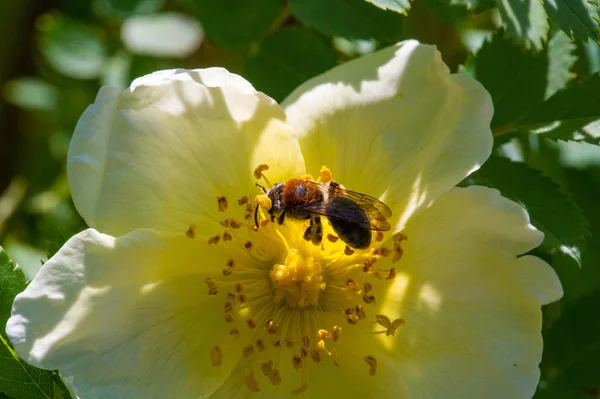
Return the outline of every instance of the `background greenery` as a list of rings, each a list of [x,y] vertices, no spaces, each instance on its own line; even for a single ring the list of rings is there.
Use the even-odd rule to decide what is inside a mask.
[[[0,240],[0,362],[0,397],[21,398],[69,397],[56,373],[34,369],[18,359],[8,344],[3,329],[10,312],[12,298],[27,285],[26,279],[10,258],[31,274],[70,236],[86,228],[71,203],[65,172],[65,158],[70,137],[78,118],[102,84],[126,88],[134,78],[159,69],[222,66],[247,78],[258,88],[280,101],[297,85],[335,65],[403,39],[412,38],[437,45],[452,70],[474,75],[491,92],[496,110],[492,125],[496,139],[495,154],[486,165],[462,184],[482,184],[494,187],[529,210],[533,224],[546,233],[544,244],[533,252],[553,264],[566,290],[562,300],[545,308],[545,348],[541,381],[535,398],[600,398],[600,176],[600,55],[597,2],[582,0],[302,0],[4,0],[0,2]]]

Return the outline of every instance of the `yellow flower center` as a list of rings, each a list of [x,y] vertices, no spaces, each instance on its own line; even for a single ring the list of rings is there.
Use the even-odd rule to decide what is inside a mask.
[[[325,362],[337,366],[343,363],[344,353],[338,353],[338,344],[344,339],[343,328],[365,328],[370,333],[392,337],[405,320],[391,318],[377,312],[376,286],[383,287],[397,275],[393,264],[402,257],[401,242],[407,238],[400,233],[386,238],[384,232],[374,232],[370,247],[362,250],[352,249],[337,236],[325,217],[322,226],[323,239],[318,245],[304,235],[310,221],[286,218],[283,224],[271,223],[269,217],[261,211],[260,227],[254,226],[255,203],[248,194],[237,201],[244,219],[233,217],[229,199],[223,196],[217,198],[217,209],[228,216],[221,222],[224,232],[207,241],[228,256],[221,275],[206,279],[208,295],[223,300],[222,304],[214,307],[223,311],[223,324],[212,328],[222,328],[236,342],[245,342],[240,354],[228,353],[228,347],[212,346],[207,357],[214,367],[220,367],[225,356],[239,356],[247,390],[258,392],[264,384],[297,383],[292,393],[302,393],[310,386],[303,371],[308,367],[317,367]],[[363,353],[361,358],[364,363],[365,375],[377,375],[378,360],[370,353]],[[321,172],[320,181],[331,181],[331,172],[325,167]],[[267,169],[266,164],[254,171],[257,178]],[[195,238],[195,227],[191,225],[185,235]],[[265,196],[259,196],[256,201],[265,201]],[[362,343],[356,342],[356,348],[360,348]]]
[[[322,268],[320,262],[315,262],[313,257],[303,258],[296,249],[289,251],[287,256],[283,264],[275,264],[269,274],[273,283],[274,291],[274,300],[278,305],[283,299],[291,307],[306,307],[318,304],[320,292],[325,289],[326,285],[323,281]]]

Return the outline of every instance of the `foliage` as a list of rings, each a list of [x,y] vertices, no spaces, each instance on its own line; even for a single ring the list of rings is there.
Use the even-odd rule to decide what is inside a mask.
[[[502,194],[522,204],[528,210],[533,225],[545,233],[545,242],[533,252],[548,261],[558,273],[566,293],[562,301],[545,308],[545,351],[537,398],[592,398],[600,394],[600,330],[595,314],[600,304],[600,85],[599,8],[596,0],[257,0],[251,2],[240,0],[84,0],[72,2],[47,2],[33,8],[28,2],[0,1],[0,30],[3,34],[0,57],[0,243],[22,267],[21,271],[0,249],[0,394],[16,399],[68,397],[68,392],[56,372],[35,369],[16,357],[3,331],[14,296],[27,285],[26,276],[34,276],[43,262],[55,253],[67,238],[85,228],[70,199],[65,167],[69,139],[79,117],[103,84],[126,88],[134,78],[159,69],[221,66],[242,75],[258,88],[280,102],[299,84],[343,62],[409,37],[436,45],[453,72],[470,73],[483,84],[492,96],[495,110],[492,127],[496,139],[493,157],[462,184],[482,184],[500,189]]]

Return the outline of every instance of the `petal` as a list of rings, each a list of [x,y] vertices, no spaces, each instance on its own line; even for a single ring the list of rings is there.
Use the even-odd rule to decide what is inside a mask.
[[[396,230],[401,230],[411,216],[426,208],[441,194],[454,186],[483,163],[490,154],[492,143],[490,124],[493,110],[490,96],[478,82],[465,74],[451,74],[435,47],[421,44],[415,41],[406,41],[359,59],[351,61],[305,83],[290,95],[283,103],[289,121],[301,134],[300,141],[308,173],[316,173],[323,164],[330,168],[334,178],[349,189],[380,197],[393,211]]]
[[[517,204],[500,196],[498,191],[482,187],[472,186],[467,188],[456,188],[441,196],[433,206],[409,222],[405,231],[408,238],[403,244],[404,256],[396,268],[401,271],[386,292],[379,311],[391,319],[402,318],[407,322],[397,330],[395,337],[379,335],[381,343],[388,351],[387,364],[395,370],[394,378],[405,382],[405,397],[453,397],[494,397],[503,398],[532,397],[539,379],[538,365],[542,356],[541,305],[557,300],[562,296],[562,288],[553,268],[534,256],[519,256],[540,244],[544,236],[530,225],[526,212]]]
[[[211,252],[199,240],[190,240],[182,234],[177,235],[138,230],[117,239],[90,229],[72,238],[41,270],[25,291],[16,297],[6,331],[16,350],[26,361],[38,367],[58,370],[80,397],[157,398],[171,397],[192,398],[210,394],[222,384],[238,362],[242,348],[216,325],[224,326],[222,309],[208,299],[204,277],[225,261],[226,256],[213,246]],[[209,360],[210,349],[218,344],[223,350],[223,364],[215,368]]]
[[[260,164],[268,164],[272,169],[266,173],[271,180],[304,173],[304,165],[297,141],[290,127],[286,125],[284,112],[272,99],[257,91],[244,79],[218,67],[204,70],[175,70],[161,71],[135,80],[130,89],[122,92],[113,88],[102,88],[93,104],[88,107],[77,125],[68,154],[68,175],[75,205],[88,225],[116,236],[138,228],[155,228],[182,232],[191,224],[198,225],[198,234],[210,234],[214,232],[218,218],[216,197],[225,195],[231,201],[258,193],[254,185],[253,170]]]

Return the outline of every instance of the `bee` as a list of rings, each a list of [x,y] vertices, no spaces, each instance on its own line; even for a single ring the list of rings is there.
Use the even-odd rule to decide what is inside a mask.
[[[368,195],[344,189],[334,181],[327,183],[320,183],[308,180],[292,179],[284,183],[277,183],[267,191],[262,185],[257,184],[271,201],[272,205],[268,212],[272,222],[276,219],[279,224],[283,224],[286,217],[298,220],[310,220],[310,224],[304,234],[304,239],[311,241],[316,245],[321,244],[323,233],[321,217],[327,217],[333,229],[339,237],[349,246],[356,249],[364,249],[370,246],[371,240],[371,231],[386,231],[390,229],[390,225],[386,219],[393,214],[387,205],[375,198]],[[255,223],[258,228],[258,204],[255,211]]]

